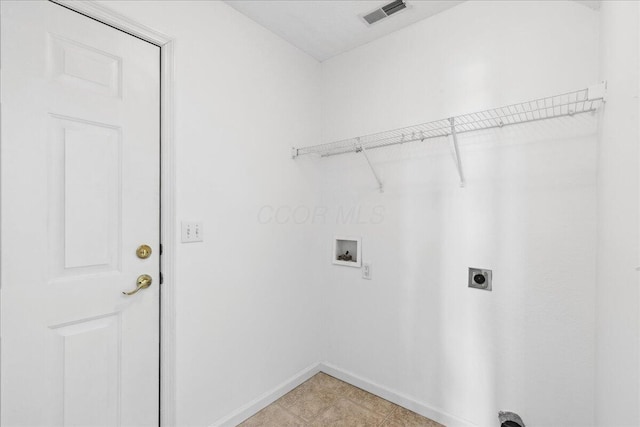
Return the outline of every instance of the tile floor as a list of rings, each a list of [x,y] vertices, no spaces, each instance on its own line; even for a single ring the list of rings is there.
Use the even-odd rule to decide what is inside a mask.
[[[239,427],[271,426],[275,427],[298,426],[302,427],[339,426],[349,427],[353,426],[426,427],[445,427],[440,424],[349,384],[323,373],[318,373],[310,379],[252,417],[241,423]]]

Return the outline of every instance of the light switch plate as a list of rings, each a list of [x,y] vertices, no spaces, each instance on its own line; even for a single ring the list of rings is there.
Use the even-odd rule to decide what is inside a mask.
[[[203,241],[203,226],[202,222],[188,221],[183,221],[181,224],[181,239],[182,243],[201,242]]]
[[[362,278],[365,279],[371,280],[371,263],[367,262],[362,264]]]

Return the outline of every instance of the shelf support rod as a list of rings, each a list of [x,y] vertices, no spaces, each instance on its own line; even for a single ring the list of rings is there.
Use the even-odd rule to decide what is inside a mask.
[[[449,121],[451,125],[451,133],[454,151],[456,166],[460,181],[460,187],[465,187],[465,180],[462,167],[460,155],[458,146],[457,135],[455,128],[455,117],[450,117]]]
[[[379,190],[382,194],[384,190],[383,184],[376,171],[367,154],[365,149],[360,143],[360,138],[357,138],[356,152],[361,151],[363,154],[378,184]]]

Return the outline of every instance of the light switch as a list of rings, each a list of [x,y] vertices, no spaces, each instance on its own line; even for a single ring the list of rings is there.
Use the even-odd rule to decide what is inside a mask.
[[[182,243],[201,242],[203,241],[203,227],[202,222],[184,221],[181,224],[181,239]]]

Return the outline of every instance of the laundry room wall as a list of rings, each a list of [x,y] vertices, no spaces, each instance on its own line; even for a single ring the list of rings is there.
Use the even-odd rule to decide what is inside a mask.
[[[371,262],[372,280],[363,280],[359,269],[332,265],[328,260],[322,267],[327,304],[328,345],[323,356],[335,369],[412,401],[450,421],[450,425],[497,426],[499,409],[519,412],[527,425],[594,426],[595,343],[597,114],[590,114],[460,135],[460,151],[467,187],[460,188],[448,139],[432,140],[367,151],[385,187],[382,194],[362,154],[348,154],[325,159],[301,159],[310,172],[320,167],[326,179],[321,185],[322,204],[336,215],[326,222],[321,240],[329,247],[335,235],[362,237],[363,262]],[[398,128],[588,87],[599,82],[599,12],[576,2],[482,2],[463,4],[322,63],[323,142]],[[467,288],[467,267],[493,269],[493,292]]]
[[[638,398],[638,311],[637,280],[628,269],[637,266],[637,199],[619,196],[637,190],[637,113],[625,108],[638,98],[629,83],[637,69],[637,6],[634,2],[603,2],[600,12],[575,1],[470,1],[320,64],[220,1],[102,1],[106,6],[176,39],[175,74],[178,220],[204,221],[204,243],[180,244],[177,253],[177,425],[210,425],[229,416],[321,360],[337,373],[362,380],[446,419],[449,425],[497,425],[497,410],[516,411],[528,425],[636,425],[639,414],[627,410]],[[449,138],[369,151],[370,158],[385,186],[381,194],[363,154],[290,160],[290,148],[372,133],[588,87],[604,79],[610,80],[610,97],[601,112],[459,135],[466,186],[460,189]],[[364,280],[360,269],[331,264],[334,236],[362,237],[363,260],[371,264],[372,280]],[[467,288],[467,267],[493,269],[493,292]]]
[[[598,154],[598,263],[596,310],[597,328],[596,425],[627,426],[640,425],[640,351],[639,344],[640,336],[638,280],[640,261],[638,248],[639,238],[640,189],[638,172],[640,164],[638,124],[640,120],[638,88],[640,65],[638,61],[640,35],[638,31],[639,8],[637,1],[605,2],[601,6],[601,75],[608,85],[607,103],[602,116]]]
[[[312,144],[319,141],[319,63],[220,1],[104,1],[104,5],[140,23],[174,38],[175,44],[175,121],[177,220],[203,221],[204,242],[178,245],[177,268],[176,287],[177,350],[176,383],[177,426],[213,425],[318,362],[322,343],[319,299],[320,281],[311,264],[324,253],[313,229],[303,222],[291,219],[289,208],[315,205],[315,195],[289,155],[292,146],[304,141]],[[275,220],[275,211],[281,207],[279,217]]]

